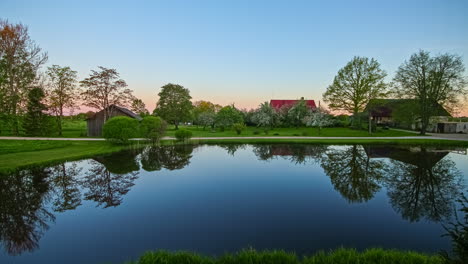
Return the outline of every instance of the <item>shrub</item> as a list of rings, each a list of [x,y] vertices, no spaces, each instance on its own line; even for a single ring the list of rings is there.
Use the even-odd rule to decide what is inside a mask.
[[[232,126],[235,131],[236,131],[237,135],[240,135],[241,133],[246,127],[244,123],[234,123],[236,124],[232,124],[234,125]]]
[[[184,129],[180,129],[175,132],[175,136],[178,141],[185,141],[189,140],[192,136],[192,132],[188,130]]]
[[[154,143],[159,142],[159,141],[164,135],[167,127],[167,123],[159,117],[151,116],[145,116],[141,122],[140,125],[140,132],[142,136],[143,137],[153,142]]]
[[[110,119],[104,124],[103,131],[103,136],[108,140],[114,143],[121,144],[127,143],[130,138],[138,137],[138,126],[139,124],[137,120],[129,117],[123,116],[118,116]]]
[[[272,135],[277,136],[279,135],[279,133],[275,133]]]
[[[256,130],[252,132],[254,133],[252,134],[256,135],[260,134],[260,131]]]

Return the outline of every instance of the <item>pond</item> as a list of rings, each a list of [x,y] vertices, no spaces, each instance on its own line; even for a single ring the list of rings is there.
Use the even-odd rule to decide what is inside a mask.
[[[467,190],[468,158],[465,148],[445,148],[414,146],[349,145],[343,146],[292,144],[258,145],[231,145],[165,146],[134,150],[46,167],[39,166],[0,177],[0,263],[119,263],[135,259],[146,251],[159,249],[195,251],[202,254],[217,255],[250,247],[258,249],[283,249],[296,252],[300,255],[342,247],[364,249],[370,247],[392,248],[433,253],[451,249],[451,241],[443,226],[454,220],[459,195]]]

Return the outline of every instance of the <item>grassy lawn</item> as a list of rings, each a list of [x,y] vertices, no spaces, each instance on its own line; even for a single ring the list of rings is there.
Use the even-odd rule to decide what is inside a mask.
[[[325,137],[366,137],[370,136],[377,137],[387,137],[410,136],[418,136],[415,133],[392,130],[384,130],[380,129],[376,132],[370,135],[364,130],[355,130],[348,128],[322,128],[320,135],[317,128],[304,127],[296,128],[275,128],[271,130],[266,134],[260,129],[256,127],[247,127],[239,136],[233,129],[227,129],[223,132],[218,129],[211,131],[210,127],[203,131],[203,128],[194,126],[181,126],[178,128],[183,128],[192,131],[194,137],[254,137],[277,136],[286,136],[290,137],[297,136],[307,136],[316,137],[320,136]],[[176,129],[172,126],[168,128],[166,135],[169,136],[174,136]]]
[[[113,145],[105,141],[51,141],[19,140],[0,140],[0,172],[7,172],[18,168],[41,163],[48,163],[61,160],[70,160],[82,158],[100,154],[115,152],[127,148],[124,146],[119,146]]]

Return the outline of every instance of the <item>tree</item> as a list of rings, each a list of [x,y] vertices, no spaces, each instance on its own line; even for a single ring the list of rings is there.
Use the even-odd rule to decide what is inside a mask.
[[[32,41],[29,36],[27,27],[21,24],[11,24],[5,20],[0,20],[0,113],[3,119],[8,118],[13,133],[19,135],[19,115],[23,111],[22,107],[26,103],[28,91],[32,88],[38,77],[38,70],[47,60],[47,54],[42,52],[41,48]]]
[[[337,75],[335,76],[332,84],[328,86],[327,91],[322,95],[325,102],[329,103],[329,108],[333,110],[340,110],[352,113],[354,117],[356,117],[359,112],[363,111],[369,100],[386,96],[386,89],[387,87],[383,80],[387,76],[386,72],[380,69],[380,64],[374,59],[369,59],[365,57],[354,57],[347,65],[339,70]],[[354,118],[353,119],[353,126],[360,126],[360,118]]]
[[[109,106],[114,105],[126,107],[131,103],[134,98],[132,94],[132,90],[126,88],[127,86],[126,82],[119,78],[118,72],[114,69],[110,69],[100,66],[98,71],[92,70],[90,76],[80,82],[81,86],[86,90],[82,93],[84,105],[93,108],[100,110],[98,111],[104,110],[104,120],[106,121],[111,116],[111,112],[113,108],[109,108]]]
[[[76,85],[77,79],[77,72],[72,70],[70,67],[61,67],[57,65],[52,65],[54,66],[48,67],[47,74],[49,78],[48,93],[48,104],[49,108],[56,117],[59,135],[62,135],[62,125],[63,113],[65,108],[73,109],[73,108],[77,107],[77,101],[79,93]]]
[[[329,126],[333,123],[333,120],[331,119],[331,115],[324,109],[319,105],[318,109],[313,110],[309,110],[308,114],[306,116],[303,120],[304,124],[307,126],[313,127],[317,127],[318,129],[319,135],[320,135],[322,127]]]
[[[234,105],[229,105],[231,106],[226,106],[220,109],[215,118],[216,125],[220,127],[222,131],[224,131],[226,127],[230,127],[235,123],[243,123],[243,117],[239,110],[236,109]]]
[[[149,115],[149,111],[146,109],[146,105],[145,104],[141,99],[136,98],[132,100],[131,106],[131,110],[135,113],[139,114],[140,116],[144,116]]]
[[[28,96],[27,110],[23,124],[23,128],[24,128],[27,135],[32,136],[36,136],[45,135],[47,130],[47,117],[44,112],[48,109],[42,102],[45,95],[44,91],[40,88],[35,87],[29,91]]]
[[[203,112],[199,114],[197,119],[197,124],[203,126],[203,129],[204,131],[207,126],[211,126],[213,128],[215,123],[216,113],[214,112],[210,112],[206,111],[208,112]]]
[[[180,122],[189,121],[191,117],[191,111],[193,107],[191,102],[191,98],[189,90],[180,85],[170,83],[163,86],[159,94],[159,100],[154,111],[154,114],[158,115],[168,122],[174,125],[177,130]]]
[[[140,127],[140,131],[145,138],[151,141],[152,141],[153,144],[159,142],[159,140],[163,137],[166,130],[167,125],[166,122],[159,117],[149,116],[145,116],[141,122]]]
[[[290,108],[287,113],[287,117],[290,124],[296,127],[298,127],[302,125],[304,119],[308,113],[309,110],[306,103],[304,99],[301,99]]]
[[[263,102],[259,107],[254,113],[252,117],[252,121],[259,127],[263,127],[265,129],[271,128],[276,125],[278,119],[277,116],[276,112],[272,106],[267,102]]]
[[[424,135],[429,124],[430,117],[434,115],[438,108],[437,103],[449,109],[458,103],[461,95],[466,95],[466,80],[463,74],[465,69],[460,56],[451,54],[443,54],[433,57],[427,52],[421,50],[410,57],[409,61],[405,61],[398,69],[396,74],[394,80],[397,85],[393,90],[400,98],[407,98],[416,99],[419,108],[418,113],[421,119],[421,134]]]

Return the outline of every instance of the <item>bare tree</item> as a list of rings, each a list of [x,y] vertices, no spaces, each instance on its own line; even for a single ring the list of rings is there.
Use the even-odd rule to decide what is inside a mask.
[[[47,60],[47,53],[43,53],[40,47],[31,40],[28,33],[28,28],[21,24],[11,24],[6,20],[0,20],[0,113],[8,116],[11,122],[12,130],[14,134],[19,134],[19,129],[18,114],[22,111],[21,106],[25,106],[26,97],[28,90],[32,87],[38,76],[38,70]]]
[[[114,69],[110,69],[100,66],[98,71],[92,70],[90,76],[80,82],[81,86],[86,90],[82,93],[83,105],[94,108],[98,110],[104,110],[104,120],[107,120],[111,115],[112,108],[108,106],[114,105],[128,107],[134,98],[132,94],[132,90],[128,89],[125,81],[119,78],[118,72]]]
[[[70,67],[61,67],[57,65],[52,65],[54,66],[48,67],[47,74],[49,78],[49,82],[47,91],[48,95],[48,107],[57,118],[57,122],[59,133],[59,135],[62,135],[62,121],[64,113],[64,108],[73,109],[77,107],[77,101],[79,93],[78,88],[76,84],[77,80],[77,72],[72,70]]]

